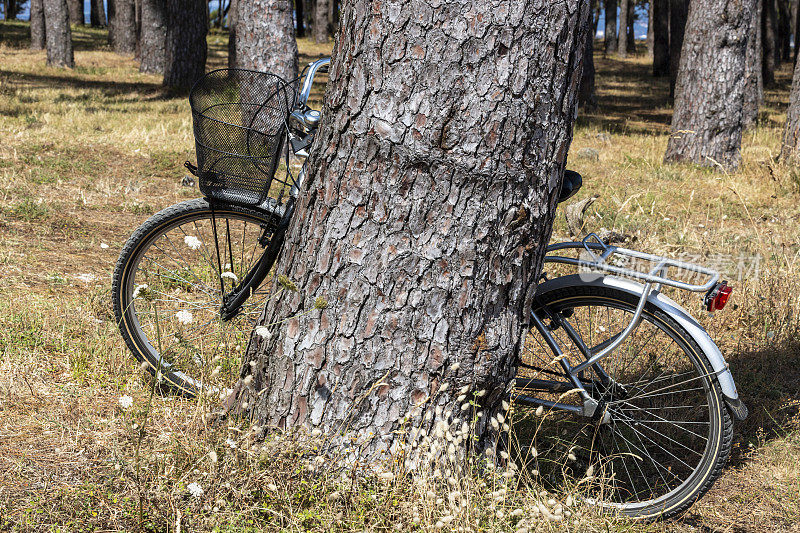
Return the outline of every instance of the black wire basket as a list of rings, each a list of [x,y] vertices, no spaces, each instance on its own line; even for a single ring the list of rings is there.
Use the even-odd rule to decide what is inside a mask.
[[[274,74],[240,69],[220,69],[208,73],[195,84],[190,94],[200,191],[209,199],[249,206],[261,204],[268,198],[283,152],[288,149],[285,145],[287,117],[297,101],[297,89]],[[289,183],[279,178],[281,192]]]

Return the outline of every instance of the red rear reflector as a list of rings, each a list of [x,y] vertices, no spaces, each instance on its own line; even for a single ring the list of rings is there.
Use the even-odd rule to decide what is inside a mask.
[[[719,283],[706,295],[705,302],[707,309],[710,312],[723,309],[727,303],[733,289],[728,285],[726,281]]]

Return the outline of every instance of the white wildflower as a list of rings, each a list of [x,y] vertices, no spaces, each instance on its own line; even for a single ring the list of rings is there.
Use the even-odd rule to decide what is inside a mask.
[[[248,374],[243,380],[243,382],[244,386],[248,387],[252,384],[253,378],[252,374]]]
[[[383,472],[378,475],[378,477],[382,480],[387,481],[391,481],[393,480],[395,476],[392,472]]]
[[[192,235],[188,235],[184,237],[184,241],[187,246],[192,249],[195,250],[199,249],[202,245],[202,242],[196,237]]]
[[[191,311],[185,310],[180,310],[175,315],[178,320],[181,324],[190,324],[193,320],[193,316]]]
[[[209,458],[213,464],[218,462],[218,457],[217,453],[213,450],[209,452]]]
[[[200,498],[204,492],[201,486],[197,482],[192,482],[187,487],[187,489],[193,498]]]
[[[124,409],[127,409],[131,407],[133,403],[133,398],[128,395],[124,395],[119,398],[119,402],[120,406]]]
[[[274,483],[268,483],[266,486],[270,491],[277,492],[278,488]]]
[[[255,333],[261,337],[266,340],[271,339],[272,335],[268,327],[264,326],[259,326],[255,328]]]
[[[542,416],[543,412],[544,411],[543,406],[539,406],[536,410],[535,414],[537,415],[535,416]]]
[[[226,444],[232,449],[236,449],[237,445],[237,444],[233,439],[229,438],[226,439]]]
[[[148,285],[146,284],[142,284],[136,286],[133,292],[132,297],[134,299],[138,298],[140,294],[148,289]]]
[[[109,247],[109,245],[107,243],[103,242],[100,244],[100,248],[103,249],[108,249]]]
[[[221,277],[231,279],[234,283],[238,283],[238,277],[232,272],[228,271],[221,273]]]

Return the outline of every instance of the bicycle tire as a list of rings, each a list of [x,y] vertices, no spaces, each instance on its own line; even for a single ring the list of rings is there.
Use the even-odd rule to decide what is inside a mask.
[[[160,316],[158,312],[159,304],[154,297],[150,302],[133,303],[143,285],[147,290],[155,291],[140,279],[142,270],[139,266],[146,258],[148,253],[162,237],[169,239],[169,232],[192,223],[195,228],[210,224],[212,212],[206,199],[199,198],[182,202],[166,208],[152,216],[135,231],[124,245],[114,271],[112,286],[112,297],[115,316],[118,327],[126,344],[138,361],[147,363],[147,368],[153,376],[160,372],[167,387],[186,396],[195,396],[203,386],[201,377],[191,375],[186,369],[162,356],[156,346],[163,346],[161,337],[167,335],[167,331],[161,332],[161,323],[176,316],[176,307]],[[267,229],[273,237],[281,218],[279,213],[272,213],[234,205],[226,205],[214,208],[215,225],[220,226],[235,221],[244,226],[243,242],[247,236],[246,231],[247,223],[259,228],[259,233],[252,233],[253,240]],[[189,315],[200,312],[217,313],[221,302],[222,287],[216,287],[212,290],[209,284],[207,299],[212,303],[202,309],[196,303],[188,302],[189,296],[172,300],[164,298],[157,301],[174,301],[176,305],[189,310]],[[195,272],[194,267],[187,267],[192,275],[156,276],[172,281],[177,287],[172,290],[189,292],[189,287],[180,285],[188,278],[197,278],[198,286],[204,282]],[[147,304],[156,310],[153,321],[156,325],[156,340],[146,333],[143,325],[145,321],[143,309]],[[231,251],[230,263],[225,263],[225,267],[233,273],[235,260]],[[253,249],[263,251],[267,242],[254,242]],[[232,361],[228,366],[231,374],[240,370]],[[214,249],[209,242],[207,249],[209,255],[214,255]],[[227,327],[221,322],[216,322],[209,327]],[[233,240],[228,228],[228,249]],[[184,252],[178,251],[182,258],[192,250],[188,249]],[[242,329],[242,333],[249,338],[249,330]],[[219,255],[223,260],[227,257],[224,250]],[[194,354],[203,362],[204,354]],[[247,315],[232,320],[246,320]],[[202,237],[210,239],[207,233],[202,232]],[[200,331],[205,336],[208,326]],[[248,269],[254,264],[251,256]],[[240,346],[231,349],[243,351]],[[217,308],[213,309],[215,296]],[[225,350],[232,347],[225,343]],[[235,360],[230,354],[228,359]],[[185,337],[182,342],[188,344]],[[276,257],[271,257],[273,264]]]
[[[639,328],[647,324],[666,334],[688,358],[698,376],[690,379],[697,380],[702,384],[702,392],[693,394],[693,398],[703,395],[707,398],[708,414],[708,436],[701,456],[693,470],[679,485],[658,497],[635,501],[617,502],[586,496],[586,500],[606,508],[620,512],[632,518],[649,520],[673,517],[685,511],[711,487],[720,474],[730,455],[733,425],[731,417],[724,403],[721,390],[709,359],[698,344],[684,328],[654,304],[648,302],[644,309],[643,318]],[[574,320],[577,308],[608,306],[627,316],[632,314],[639,300],[635,295],[610,287],[600,287],[588,285],[575,285],[547,290],[546,283],[538,296],[542,305],[554,312],[571,314]],[[646,400],[656,404],[664,400],[656,399],[660,389],[664,390],[664,378],[660,377],[656,380],[662,380],[658,388],[645,393],[639,391],[647,391],[648,383],[636,382],[639,389],[634,393],[630,402],[625,399],[619,400],[618,406],[631,405],[619,411],[620,427],[627,425],[637,428],[630,434],[638,436],[639,442],[632,448],[628,446],[628,451],[635,451],[631,460],[635,465],[639,460],[642,464],[647,461],[636,455],[645,455],[639,447],[643,448],[645,452],[655,450],[662,455],[661,451],[650,445],[645,439],[653,436],[644,425],[629,417],[645,412],[652,421],[662,424],[664,419],[668,414],[689,411],[668,406],[656,407],[649,405],[644,407],[634,406],[633,402],[641,403]],[[569,346],[566,333],[562,332],[558,340],[565,352],[572,350],[574,354],[577,350],[576,345]],[[688,427],[700,432],[695,426],[686,426],[686,424],[699,424],[699,422],[676,422],[682,431],[689,431]],[[605,425],[614,429],[597,430],[591,439],[598,439],[597,435],[604,431],[616,432],[616,421]],[[689,387],[681,387],[672,392],[660,392],[661,396],[678,394]],[[600,364],[612,365],[611,360],[618,354],[617,350]],[[517,405],[522,407],[524,417],[525,406],[532,406],[529,401],[517,401]],[[628,475],[629,479],[638,476],[632,464]],[[520,369],[518,376],[530,375],[531,369]],[[685,461],[691,461],[688,450],[682,450]],[[532,311],[544,316],[542,307],[537,307]],[[637,355],[630,357],[640,358],[645,351],[646,344]],[[569,359],[576,365],[578,360],[573,354]],[[648,481],[648,476],[640,469],[643,480]],[[658,471],[657,461],[651,459],[654,464],[654,471]],[[699,414],[693,413],[699,421],[705,418]],[[669,460],[676,464],[681,461],[679,453],[676,461]],[[672,446],[662,441],[662,446]],[[682,401],[690,395],[686,392]],[[614,367],[620,366],[624,371],[624,363]],[[553,357],[553,352],[544,358]],[[602,447],[605,454],[605,447],[597,445],[598,449]],[[652,416],[657,412],[662,414],[658,416]],[[624,464],[627,458],[619,461]],[[690,453],[699,453],[696,449]],[[579,432],[586,432],[582,427]],[[595,423],[598,428],[603,425]],[[591,329],[591,321],[587,321]],[[683,412],[683,416],[691,416]],[[671,345],[662,349],[667,350]],[[680,472],[677,468],[673,472]],[[662,477],[669,477],[666,473]],[[624,475],[618,477],[623,480]],[[665,481],[667,489],[669,484]]]

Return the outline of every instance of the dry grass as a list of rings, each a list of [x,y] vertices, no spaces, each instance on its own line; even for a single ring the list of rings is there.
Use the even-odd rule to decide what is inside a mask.
[[[190,118],[185,97],[162,90],[158,78],[137,73],[135,62],[108,52],[103,31],[76,28],[76,70],[68,72],[45,68],[44,54],[27,51],[25,24],[0,24],[0,410],[0,530],[30,531],[176,530],[254,531],[258,530],[315,531],[408,530],[431,531],[453,509],[445,490],[431,496],[399,478],[390,482],[352,469],[346,476],[310,472],[306,465],[315,456],[314,438],[303,443],[277,436],[253,445],[246,422],[233,420],[225,427],[208,426],[202,414],[210,407],[156,393],[141,446],[137,444],[150,390],[118,337],[109,308],[110,274],[124,240],[151,212],[197,193],[180,186],[183,160],[193,159]],[[585,175],[585,185],[577,199],[599,193],[584,228],[617,231],[633,241],[631,246],[671,254],[695,254],[713,262],[735,257],[726,274],[736,280],[738,257],[760,257],[758,274],[746,272],[727,311],[702,320],[724,350],[752,416],[737,427],[735,460],[712,491],[681,520],[648,526],[579,510],[564,522],[533,520],[534,501],[567,498],[523,490],[498,500],[496,490],[466,476],[459,491],[469,495],[469,509],[440,528],[515,531],[521,517],[512,512],[520,507],[536,529],[655,531],[673,530],[744,531],[792,529],[800,516],[800,478],[798,328],[800,279],[800,170],[776,161],[788,89],[789,69],[782,69],[757,128],[745,134],[742,171],[728,175],[686,165],[662,165],[670,111],[666,103],[666,81],[649,79],[646,60],[634,58],[623,62],[597,57],[600,110],[579,120],[570,165]],[[210,36],[210,69],[225,63],[225,35]],[[300,42],[304,61],[325,53],[327,48]],[[575,157],[583,147],[598,150],[599,161]],[[205,489],[202,498],[192,498],[186,488],[194,481]],[[696,315],[701,315],[697,296],[682,299]],[[117,400],[124,394],[133,397],[133,407],[124,411]],[[566,236],[562,218],[555,233]]]

